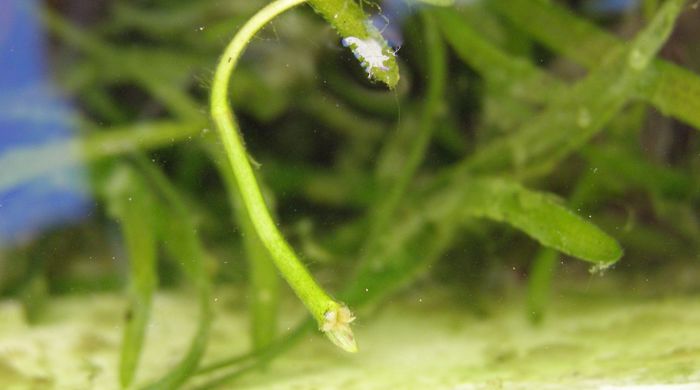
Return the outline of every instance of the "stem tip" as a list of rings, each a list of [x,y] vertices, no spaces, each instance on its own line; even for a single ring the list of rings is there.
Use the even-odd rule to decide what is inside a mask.
[[[357,346],[350,324],[355,320],[355,317],[349,309],[345,306],[339,306],[328,311],[324,315],[324,322],[321,329],[332,342],[337,346],[348,352],[354,353],[358,351]]]

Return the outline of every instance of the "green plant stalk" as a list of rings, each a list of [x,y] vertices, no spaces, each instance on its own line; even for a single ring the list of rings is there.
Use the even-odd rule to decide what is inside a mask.
[[[265,248],[260,241],[255,232],[254,227],[248,217],[240,199],[236,199],[235,208],[235,217],[244,234],[243,243],[249,267],[250,283],[249,291],[252,314],[250,324],[254,349],[261,349],[271,344],[277,334],[279,299],[280,293],[280,281],[273,262]],[[229,194],[238,196],[235,188],[231,188]]]
[[[143,184],[130,168],[122,165],[117,167],[108,185],[109,193],[109,206],[110,212],[119,222],[122,228],[129,256],[129,277],[130,283],[129,290],[130,296],[129,309],[124,329],[119,371],[120,385],[127,388],[133,382],[145,337],[146,328],[152,305],[152,298],[158,282],[156,271],[156,240],[153,223],[150,214],[153,205],[153,201],[144,189]]]
[[[206,267],[207,254],[203,247],[194,222],[187,206],[177,190],[162,172],[153,164],[141,155],[136,161],[144,173],[144,179],[152,184],[153,190],[161,201],[154,205],[153,210],[160,214],[159,238],[172,257],[183,269],[184,273],[194,285],[198,294],[199,306],[200,310],[196,332],[184,357],[166,374],[152,383],[144,387],[144,390],[170,389],[177,388],[189,378],[196,369],[207,347],[213,315],[211,295],[211,283]]]
[[[193,388],[197,390],[206,390],[218,388],[245,374],[261,367],[282,353],[289,350],[299,342],[304,339],[309,332],[313,330],[313,319],[307,318],[303,320],[292,330],[269,346],[262,350],[218,361],[204,367],[197,372],[197,375],[206,375],[213,378]],[[213,377],[212,372],[217,371],[224,370],[233,366],[232,370],[217,377]]]
[[[536,103],[546,103],[554,101],[566,91],[566,85],[551,74],[531,63],[529,59],[516,56],[506,52],[485,38],[484,34],[475,29],[460,14],[448,9],[435,9],[433,12],[437,19],[445,40],[449,43],[459,58],[495,85],[506,90],[520,101]]]
[[[41,320],[41,316],[45,313],[46,306],[49,300],[49,295],[45,262],[37,256],[32,256],[29,260],[30,264],[28,268],[29,274],[18,294],[19,295],[23,310],[29,324],[35,324]]]
[[[267,346],[273,341],[277,333],[279,297],[279,277],[276,271],[275,266],[266,249],[262,244],[243,204],[236,182],[236,178],[230,170],[225,153],[218,144],[211,143],[207,149],[225,183],[233,216],[234,222],[241,231],[246,258],[249,268],[249,304],[252,315],[250,325],[253,344],[255,350],[259,350]]]
[[[256,13],[239,31],[225,50],[217,67],[214,77],[211,96],[211,112],[236,180],[240,194],[249,216],[261,241],[270,254],[279,271],[316,320],[320,328],[331,341],[346,351],[355,352],[357,349],[350,325],[354,318],[347,307],[333,300],[314,280],[277,228],[266,206],[258,184],[254,174],[237,125],[228,103],[228,88],[230,77],[243,51],[255,34],[266,24],[278,15],[295,6],[304,3],[306,0],[277,0]]]
[[[531,323],[536,325],[542,322],[544,318],[551,294],[552,286],[552,282],[558,266],[559,253],[555,250],[547,247],[541,247],[535,256],[530,266],[527,284],[526,309],[526,314]],[[567,203],[571,209],[578,209],[589,200],[590,192],[586,189],[593,188],[598,188],[594,180],[596,179],[594,174],[589,171],[578,180],[574,193],[569,196]]]
[[[547,305],[551,294],[552,282],[557,266],[557,261],[559,257],[558,252],[549,248],[541,248],[530,267],[527,284],[526,308],[527,312],[527,316],[533,324],[538,324],[542,322]]]

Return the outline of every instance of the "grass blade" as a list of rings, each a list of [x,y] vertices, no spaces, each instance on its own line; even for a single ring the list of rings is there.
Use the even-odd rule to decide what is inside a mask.
[[[505,222],[521,230],[545,246],[586,261],[608,264],[616,261],[622,256],[622,250],[615,240],[590,223],[567,209],[553,196],[528,190],[518,184],[503,180],[480,179],[470,182],[469,189],[462,200],[466,205],[468,215]]]
[[[540,174],[551,171],[557,163],[581,147],[604,127],[633,95],[636,87],[644,78],[645,70],[672,31],[676,19],[682,8],[683,0],[669,0],[661,9],[649,25],[635,39],[628,47],[621,47],[615,50],[604,58],[602,64],[574,86],[570,92],[553,102],[539,115],[521,129],[518,133],[495,142],[479,151],[471,158],[465,161],[457,171],[477,173],[489,173],[513,171],[518,175],[530,175],[534,172]]]
[[[212,320],[211,288],[211,282],[206,270],[206,262],[208,256],[202,245],[197,233],[196,226],[186,205],[176,190],[161,171],[143,159],[138,159],[139,165],[144,171],[149,182],[153,184],[161,200],[155,208],[159,213],[159,222],[158,231],[165,248],[173,259],[177,260],[187,278],[194,284],[198,294],[200,312],[196,332],[184,357],[165,376],[145,387],[149,389],[168,389],[177,388],[189,378],[197,368],[200,361],[206,349]]]
[[[156,240],[154,232],[153,210],[154,202],[144,185],[130,167],[122,165],[116,168],[108,184],[109,212],[121,225],[129,257],[129,304],[124,331],[119,372],[121,387],[128,387],[133,382],[145,337],[146,327],[150,314],[153,295],[157,285],[156,262]]]
[[[619,39],[601,30],[591,23],[574,15],[554,2],[524,0],[490,1],[487,5],[524,31],[530,34],[556,52],[569,58],[588,68],[595,68],[603,56],[611,51],[620,50],[624,45]],[[649,102],[665,114],[672,116],[700,129],[700,76],[677,65],[661,60],[654,60],[636,86],[635,92],[641,98]],[[683,4],[674,4],[679,7]]]
[[[557,267],[557,262],[559,255],[556,251],[546,248],[540,250],[534,260],[528,276],[527,291],[527,314],[530,321],[536,324],[541,322],[544,317],[545,310],[549,302],[552,280]]]
[[[565,84],[533,64],[528,59],[513,56],[489,41],[473,28],[460,14],[448,9],[435,9],[433,12],[438,20],[443,36],[453,49],[459,58],[485,78],[495,85],[507,90],[520,100],[537,103],[552,101],[566,90]]]
[[[243,51],[256,33],[266,24],[280,14],[301,3],[305,0],[277,0],[262,9],[241,28],[226,48],[217,66],[212,87],[210,109],[216,126],[238,186],[237,187],[260,240],[267,249],[277,268],[300,299],[317,320],[320,328],[335,345],[349,352],[357,352],[357,347],[350,325],[355,319],[347,307],[331,298],[314,279],[279,230],[271,215],[263,197],[231,109],[228,104],[228,89],[230,78]]]
[[[277,331],[280,288],[280,279],[273,262],[259,238],[245,208],[244,204],[239,194],[235,177],[226,164],[226,157],[222,148],[218,145],[210,144],[208,150],[225,184],[233,214],[234,222],[241,231],[246,258],[249,268],[250,281],[248,289],[250,297],[251,319],[251,336],[254,348],[259,350],[269,345],[275,338]]]

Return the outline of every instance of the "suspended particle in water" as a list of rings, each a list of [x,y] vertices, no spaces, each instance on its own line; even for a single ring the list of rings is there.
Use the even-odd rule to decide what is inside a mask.
[[[587,109],[583,107],[578,110],[577,119],[577,123],[581,128],[585,128],[591,125],[591,115],[588,109]]]
[[[644,69],[647,65],[647,61],[644,56],[640,50],[634,49],[629,54],[628,61],[628,65],[633,69],[639,71]]]

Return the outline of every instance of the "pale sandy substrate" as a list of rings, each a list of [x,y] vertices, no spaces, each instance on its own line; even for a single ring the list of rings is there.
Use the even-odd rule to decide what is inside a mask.
[[[310,336],[297,347],[263,371],[243,377],[227,387],[253,389],[538,389],[671,390],[700,389],[700,296],[679,296],[668,298],[600,298],[606,295],[575,293],[557,297],[543,327],[531,327],[525,319],[520,298],[492,303],[492,314],[479,319],[464,306],[460,308],[442,303],[451,299],[448,293],[412,293],[371,312],[360,312],[355,328],[361,351],[355,355],[344,354],[321,337]],[[11,301],[0,304],[0,389],[117,389],[116,366],[124,307],[123,299],[112,294],[58,299],[52,303],[42,323],[31,327],[23,321],[19,306]],[[157,376],[180,357],[194,329],[197,311],[193,300],[187,294],[160,294],[156,302],[156,312],[149,329],[149,340],[138,377],[141,384]],[[244,297],[231,291],[221,291],[216,297],[217,316],[207,360],[212,360],[246,350],[248,319],[243,309]],[[294,322],[288,318],[281,326],[285,328]]]

